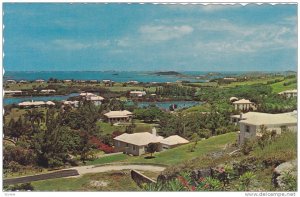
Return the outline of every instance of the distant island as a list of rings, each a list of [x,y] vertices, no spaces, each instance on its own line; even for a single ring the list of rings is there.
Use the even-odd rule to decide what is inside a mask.
[[[178,76],[182,76],[184,75],[180,73],[175,71],[159,71],[161,72],[156,72],[152,74],[159,75],[171,75]]]

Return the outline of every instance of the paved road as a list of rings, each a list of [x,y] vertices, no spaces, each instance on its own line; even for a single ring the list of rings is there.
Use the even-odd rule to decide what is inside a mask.
[[[127,164],[122,164],[118,165],[110,165],[98,166],[98,167],[93,165],[89,166],[82,166],[71,168],[77,170],[79,176],[84,174],[91,173],[105,172],[109,171],[118,170],[127,170],[125,169],[134,170],[149,171],[160,172],[164,170],[165,168],[165,167],[153,165],[145,165],[131,164],[125,165]]]
[[[153,165],[148,165],[128,164],[108,165],[110,164],[107,165],[99,166],[98,167],[93,165],[87,166],[82,166],[76,167],[60,170],[53,172],[35,175],[20,177],[16,178],[4,179],[4,185],[16,184],[42,180],[46,180],[55,178],[72,177],[76,177],[89,173],[93,173],[106,172],[116,170],[136,170],[147,171],[160,172],[162,171],[166,168],[164,167]]]

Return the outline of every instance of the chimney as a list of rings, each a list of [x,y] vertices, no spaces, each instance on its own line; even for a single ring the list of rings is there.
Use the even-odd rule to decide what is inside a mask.
[[[155,127],[153,127],[152,130],[152,135],[157,136],[157,132]]]

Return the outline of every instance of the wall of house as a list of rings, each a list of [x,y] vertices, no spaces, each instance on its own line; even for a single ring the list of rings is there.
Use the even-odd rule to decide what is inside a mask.
[[[239,144],[243,144],[245,141],[245,139],[248,139],[256,137],[256,132],[257,134],[260,130],[260,126],[253,125],[242,123],[240,121],[240,129],[239,140]],[[291,123],[293,124],[288,124],[270,125],[264,125],[268,128],[267,129],[272,131],[272,130],[276,131],[277,134],[281,134],[282,130],[283,131],[282,127],[285,126],[289,130],[295,132],[297,131],[297,124],[295,123]],[[251,132],[246,132],[246,127],[249,126],[249,131]]]
[[[144,146],[139,146],[131,144],[116,140],[114,140],[115,152],[123,152],[127,154],[131,154],[137,156],[145,153],[145,149]]]

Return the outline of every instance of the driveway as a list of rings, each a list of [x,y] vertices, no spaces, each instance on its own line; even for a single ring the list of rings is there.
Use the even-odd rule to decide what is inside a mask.
[[[160,172],[166,169],[165,168],[165,167],[154,165],[145,165],[131,164],[127,164],[111,165],[107,164],[109,165],[97,166],[92,165],[88,166],[82,166],[71,168],[70,169],[78,170],[77,171],[79,175],[79,176],[84,174],[91,173],[105,172],[109,171],[118,170],[136,170],[147,171]]]

